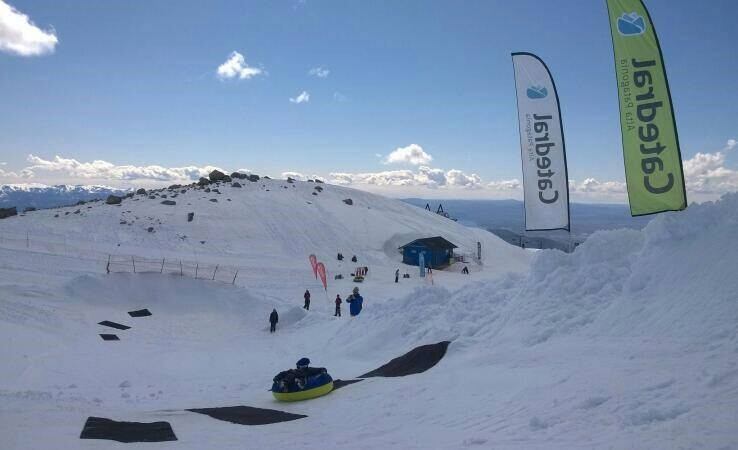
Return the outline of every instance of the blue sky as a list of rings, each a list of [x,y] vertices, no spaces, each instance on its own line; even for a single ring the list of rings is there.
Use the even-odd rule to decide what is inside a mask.
[[[0,182],[19,182],[22,169],[33,166],[33,182],[81,182],[77,172],[53,167],[55,155],[84,164],[100,159],[114,166],[217,167],[233,170],[240,168],[276,175],[289,171],[329,177],[331,173],[366,174],[400,170],[418,171],[417,164],[384,164],[393,150],[415,144],[433,159],[423,163],[432,169],[478,175],[479,183],[444,186],[369,186],[396,195],[421,194],[444,197],[520,196],[518,190],[488,189],[488,183],[521,179],[511,51],[531,51],[546,61],[555,78],[561,100],[570,179],[613,182],[613,189],[580,196],[593,201],[624,198],[615,192],[624,179],[612,49],[604,1],[351,1],[132,1],[10,0],[12,7],[59,40],[52,50],[36,56],[22,56],[9,50],[0,53]],[[738,160],[726,142],[738,136],[738,89],[734,88],[738,66],[734,18],[738,13],[738,3],[726,0],[698,3],[679,0],[648,0],[648,5],[661,41],[685,160],[701,155],[723,155],[709,160],[712,173],[716,167],[731,172],[727,186],[732,186]],[[246,79],[221,79],[216,72],[234,51],[244,56],[247,65],[263,72]],[[138,184],[154,180],[121,178],[106,184]],[[330,71],[324,78],[308,74],[317,67]],[[290,102],[303,92],[310,94],[307,103]],[[45,162],[29,161],[30,154]]]

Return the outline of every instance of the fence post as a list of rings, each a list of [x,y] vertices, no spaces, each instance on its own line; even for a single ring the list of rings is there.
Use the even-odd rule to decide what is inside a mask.
[[[106,273],[109,274],[110,272],[109,268],[111,256],[109,253],[108,258],[108,259],[106,267]]]
[[[200,264],[196,263],[196,266],[195,277],[193,278],[197,279],[198,277],[198,269],[199,265]]]
[[[136,273],[135,262],[135,260],[133,256],[131,256],[133,269],[134,273]]]
[[[232,283],[233,284],[235,285],[235,282],[238,274],[238,270],[236,270],[236,274],[235,272],[234,277]]]
[[[183,276],[183,273],[182,262],[180,259],[180,275]]]
[[[28,250],[30,244],[29,243],[29,233],[27,230],[26,237],[26,243],[27,245],[26,246]]]
[[[218,265],[216,265],[213,275],[212,279],[213,281],[215,280],[215,276],[217,272],[218,268]]]
[[[163,269],[165,260],[163,257],[162,261],[160,273],[163,273]]]

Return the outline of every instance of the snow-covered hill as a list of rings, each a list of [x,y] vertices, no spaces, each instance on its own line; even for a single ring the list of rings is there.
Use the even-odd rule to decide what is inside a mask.
[[[732,275],[738,256],[738,195],[730,195],[715,204],[693,205],[684,213],[658,216],[643,231],[620,230],[597,233],[570,255],[554,251],[527,253],[492,236],[403,203],[336,186],[266,180],[237,187],[219,186],[220,194],[198,190],[163,192],[168,198],[137,195],[117,206],[98,203],[73,208],[33,212],[0,221],[0,337],[7,343],[0,352],[0,435],[7,448],[110,448],[110,441],[79,441],[80,430],[88,415],[147,422],[169,420],[180,441],[155,445],[183,448],[438,448],[738,448],[738,401],[738,280]],[[452,339],[447,356],[428,372],[403,378],[369,379],[314,401],[278,405],[267,391],[272,376],[305,355],[340,379],[355,377],[416,346]],[[433,281],[418,279],[416,270],[401,265],[396,247],[414,237],[442,235],[471,255],[482,241],[483,264],[469,263],[471,275],[461,275],[459,264],[433,274]],[[111,253],[231,265],[244,272],[233,285],[165,274],[105,274],[104,260]],[[366,300],[361,316],[336,318],[307,262],[310,252],[326,262],[330,274],[350,272],[356,264],[334,259],[339,251],[371,269],[361,288]],[[280,409],[309,416],[298,421],[262,426],[235,425],[184,411],[188,408],[232,405]],[[118,342],[100,341],[101,319],[129,324]],[[350,292],[353,282],[329,278],[328,297]],[[266,318],[275,307],[282,317],[276,334],[269,334]],[[125,311],[148,307],[155,315],[133,320]],[[314,293],[310,312],[300,308],[305,287]],[[398,266],[413,277],[395,284],[392,274]],[[127,444],[135,448],[153,444]]]

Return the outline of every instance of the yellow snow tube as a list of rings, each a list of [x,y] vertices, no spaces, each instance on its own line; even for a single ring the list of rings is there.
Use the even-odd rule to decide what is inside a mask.
[[[293,392],[272,392],[276,400],[289,402],[294,401],[299,401],[316,398],[327,394],[333,390],[333,380],[328,383],[311,389]]]

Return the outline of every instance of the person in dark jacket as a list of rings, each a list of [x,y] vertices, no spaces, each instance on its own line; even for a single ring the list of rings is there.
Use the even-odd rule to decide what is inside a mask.
[[[355,263],[356,261],[357,263],[357,259],[356,255],[353,255],[351,261]]]
[[[341,306],[342,300],[340,296],[341,295],[337,295],[335,299],[335,310],[334,317],[341,317]]]
[[[469,271],[467,266],[464,266],[463,270],[462,268],[462,274],[469,274]]]
[[[310,361],[308,358],[301,358],[296,365],[297,369],[290,369],[279,373],[273,378],[273,382],[279,386],[279,392],[292,392],[304,389],[307,383],[307,379],[310,377],[322,374],[328,371],[324,368],[309,367]]]
[[[399,269],[400,268],[396,269],[395,274],[395,283],[398,283],[399,281],[399,276],[400,272]]]
[[[307,310],[309,310],[310,304],[310,299],[311,295],[309,291],[310,290],[306,290],[304,294],[304,304],[303,308]]]
[[[276,326],[278,322],[279,318],[276,309],[273,309],[273,310],[270,315],[269,319],[270,325],[270,333],[274,333],[276,330]]]

